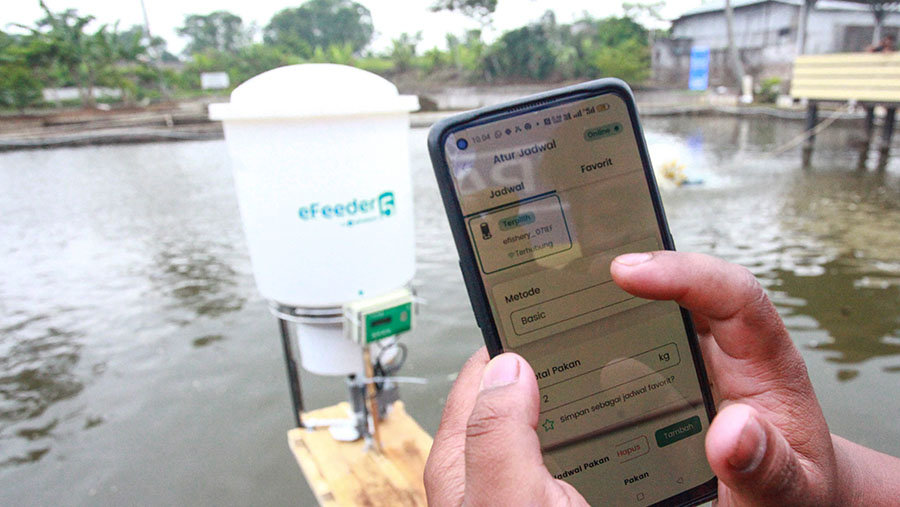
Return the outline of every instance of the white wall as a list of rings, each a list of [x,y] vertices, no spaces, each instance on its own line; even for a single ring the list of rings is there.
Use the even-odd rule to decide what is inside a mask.
[[[767,2],[735,9],[735,42],[739,49],[756,48],[767,48],[767,52],[772,51],[773,47],[783,47],[774,53],[787,54],[796,43],[796,25],[799,14],[799,6],[775,2]],[[822,53],[839,52],[843,50],[845,26],[874,26],[874,16],[868,11],[834,9],[825,4],[825,7],[818,7],[810,13],[807,29],[807,53]],[[676,20],[672,28],[672,37],[677,38],[684,37],[693,39],[693,45],[707,46],[714,50],[727,47],[727,36],[724,12],[718,11],[699,14]],[[900,26],[900,12],[891,12],[885,18],[885,26]]]
[[[43,89],[43,97],[44,101],[49,102],[76,100],[80,99],[78,89],[74,87],[66,87],[62,88],[47,88]],[[108,98],[121,98],[121,90],[117,89],[96,87],[93,90],[93,95],[95,99]]]

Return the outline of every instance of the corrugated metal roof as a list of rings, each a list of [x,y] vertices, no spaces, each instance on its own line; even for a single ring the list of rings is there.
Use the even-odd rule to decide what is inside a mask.
[[[815,10],[835,10],[858,11],[871,11],[870,6],[863,4],[844,1],[839,1],[819,0],[815,5]],[[682,14],[678,19],[700,14],[723,11],[725,7],[725,0],[716,0],[687,11]],[[732,7],[736,9],[742,7],[771,2],[797,6],[799,6],[804,2],[801,0],[732,0]]]
[[[724,0],[719,0],[717,1],[711,1],[693,9],[691,9],[683,13],[680,17],[685,17],[710,12],[724,11],[725,5]],[[735,8],[764,3],[774,1],[778,3],[782,3],[794,5],[800,5],[802,0],[734,0],[731,2],[733,8]]]

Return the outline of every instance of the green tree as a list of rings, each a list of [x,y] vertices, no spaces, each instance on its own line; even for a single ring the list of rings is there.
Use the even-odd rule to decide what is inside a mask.
[[[102,25],[92,33],[87,32],[87,28],[94,20],[93,16],[80,16],[76,10],[71,9],[57,13],[52,12],[42,0],[40,5],[46,15],[32,27],[20,25],[31,32],[30,38],[35,39],[33,58],[67,73],[69,78],[78,89],[83,105],[87,107],[94,107],[94,90],[99,80],[121,56],[116,38],[118,36],[115,29],[110,31],[108,25]]]
[[[314,63],[332,63],[346,65],[354,65],[356,60],[353,49],[349,44],[338,45],[332,44],[325,48],[317,46],[314,50],[312,55],[307,61]]]
[[[17,49],[20,44],[18,38],[8,34],[0,30],[0,64],[14,63],[19,58]]]
[[[607,17],[596,22],[595,37],[599,44],[607,46],[617,46],[629,40],[636,40],[646,45],[648,33],[647,29],[629,17]]]
[[[0,105],[17,109],[23,113],[26,107],[42,102],[43,86],[27,66],[20,65],[0,64]]]
[[[462,40],[451,34],[447,34],[447,44],[450,62],[459,72],[466,72],[474,76],[480,76],[484,70],[484,56],[487,50],[488,46],[482,39],[480,30],[469,30]]]
[[[76,10],[71,9],[58,13],[52,13],[42,0],[39,4],[46,16],[38,21],[35,27],[22,26],[30,30],[33,37],[41,39],[41,59],[52,60],[52,65],[56,66],[68,73],[69,78],[78,88],[83,106],[94,106],[93,89],[94,83],[91,79],[94,62],[89,57],[90,35],[85,32],[86,26],[95,21],[93,16],[79,16]],[[106,30],[104,25],[100,30]]]
[[[114,86],[133,94],[135,85],[121,69],[130,66],[147,66],[147,48],[164,44],[162,40],[146,41],[140,28],[135,27],[119,33],[117,25],[110,26],[105,24],[92,31],[87,30],[94,20],[93,16],[82,16],[74,9],[53,13],[42,0],[40,4],[45,16],[32,27],[19,25],[29,30],[29,63],[34,68],[42,68],[47,82],[59,85],[73,85],[78,88],[82,103],[87,108],[95,105],[94,90],[99,85]]]
[[[191,90],[200,90],[200,73],[210,71],[224,71],[228,73],[231,84],[235,86],[258,74],[275,68],[300,62],[297,57],[287,54],[280,48],[259,44],[253,44],[240,49],[237,53],[232,53],[211,49],[193,55],[192,59],[184,68],[179,85],[182,89]]]
[[[352,48],[353,53],[358,55],[362,49],[368,45],[372,38],[374,31],[370,11],[360,4],[351,0],[311,0],[298,7],[285,9],[275,14],[264,30],[264,41],[268,44],[282,46],[298,56],[309,58],[316,48],[341,47],[348,45]]]
[[[422,39],[422,34],[419,32],[414,35],[404,33],[398,38],[393,40],[390,54],[390,58],[394,65],[395,72],[404,72],[408,71],[412,68],[415,61],[417,48]]]
[[[430,74],[436,71],[446,68],[449,64],[447,52],[442,51],[436,47],[434,47],[424,52],[421,58],[420,67],[426,74]]]
[[[19,37],[12,36],[0,31],[0,106],[15,108],[23,112],[26,107],[39,103],[42,99],[42,93],[43,85],[30,66],[30,50],[28,42]]]
[[[614,76],[630,81],[639,81],[648,77],[650,64],[647,29],[628,16],[598,19],[586,16],[574,23],[570,30],[566,45],[576,50],[576,73],[578,77],[589,78],[604,76]]]
[[[146,40],[144,27],[136,24],[124,31],[119,31],[115,25],[112,29],[97,33],[93,46],[95,54],[94,58],[101,66],[98,81],[100,85],[119,89],[125,102],[132,103],[137,99],[147,97],[151,90],[159,88],[162,77],[159,70],[155,68],[152,55],[165,53],[165,41],[157,36],[151,40]]]
[[[5,53],[9,47],[13,46],[16,42],[16,38],[0,30],[0,62],[4,61],[5,57]]]
[[[617,77],[629,82],[638,82],[647,78],[650,70],[650,61],[649,48],[636,39],[629,39],[622,43],[614,46],[601,46],[591,53],[589,57],[589,64],[601,76]]]
[[[219,10],[206,15],[193,14],[185,16],[184,25],[175,30],[178,35],[190,39],[183,52],[188,55],[213,50],[235,53],[240,49],[249,45],[251,38],[251,31],[244,27],[242,19],[229,11]]]
[[[466,33],[466,44],[448,49],[457,68],[466,68],[472,79],[482,78],[490,82],[496,69],[502,66],[495,51],[489,51],[487,45],[480,41],[481,30],[475,30]],[[496,11],[497,0],[436,0],[431,8],[432,12],[444,10],[461,12],[465,15],[478,21],[483,30],[492,24],[492,14]],[[473,34],[477,35],[477,44],[469,45],[474,41],[470,38]],[[477,63],[470,61],[474,55],[477,59]],[[448,45],[452,42],[448,39]]]
[[[537,22],[505,33],[491,47],[486,55],[488,72],[494,77],[535,80],[544,80],[552,77],[556,69],[556,58],[561,45],[558,35],[559,31],[553,13],[549,11]]]
[[[233,84],[237,85],[257,75],[269,70],[282,66],[300,63],[298,58],[285,52],[279,48],[275,48],[261,44],[253,44],[240,50],[237,56],[236,72],[230,75]]]
[[[497,5],[497,0],[439,0],[431,6],[431,10],[436,11],[444,10],[461,12],[467,16],[475,18],[486,18],[493,14]]]

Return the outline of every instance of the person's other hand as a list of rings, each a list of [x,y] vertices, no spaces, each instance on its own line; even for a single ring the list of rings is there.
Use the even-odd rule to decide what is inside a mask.
[[[518,355],[509,352],[499,355],[489,362],[486,350],[482,347],[464,365],[448,397],[443,416],[427,461],[424,478],[429,506],[435,507],[469,505],[545,505],[549,506],[588,505],[571,485],[552,477],[544,465],[536,430],[539,402],[536,378],[530,365]]]
[[[726,505],[831,505],[845,503],[840,497],[843,488],[831,435],[809,379],[806,367],[774,307],[753,275],[742,267],[705,255],[664,251],[619,256],[611,265],[612,277],[624,290],[643,298],[675,301],[691,312],[699,335],[703,356],[719,412],[711,424],[706,437],[706,453],[711,467],[719,479],[719,503]]]

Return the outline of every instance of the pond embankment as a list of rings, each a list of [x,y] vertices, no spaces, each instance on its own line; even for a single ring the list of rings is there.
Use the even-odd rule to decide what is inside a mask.
[[[185,101],[160,104],[145,108],[87,109],[62,110],[0,117],[0,151],[71,146],[135,143],[164,141],[217,139],[223,137],[220,123],[209,120],[206,101]]]
[[[172,141],[221,139],[223,135],[221,123],[208,118],[208,103],[226,101],[226,97],[206,98],[157,104],[144,108],[73,109],[0,116],[0,151],[94,145]],[[803,107],[783,108],[755,105],[741,106],[733,95],[658,89],[638,89],[635,93],[642,116],[709,115],[773,116],[781,119],[802,120],[805,114]],[[419,96],[423,111],[411,114],[411,127],[427,127],[439,119],[455,112],[491,105],[557,87],[558,84],[480,87],[452,87],[424,90],[402,90]],[[861,120],[864,116],[861,112],[842,112],[840,120]]]

